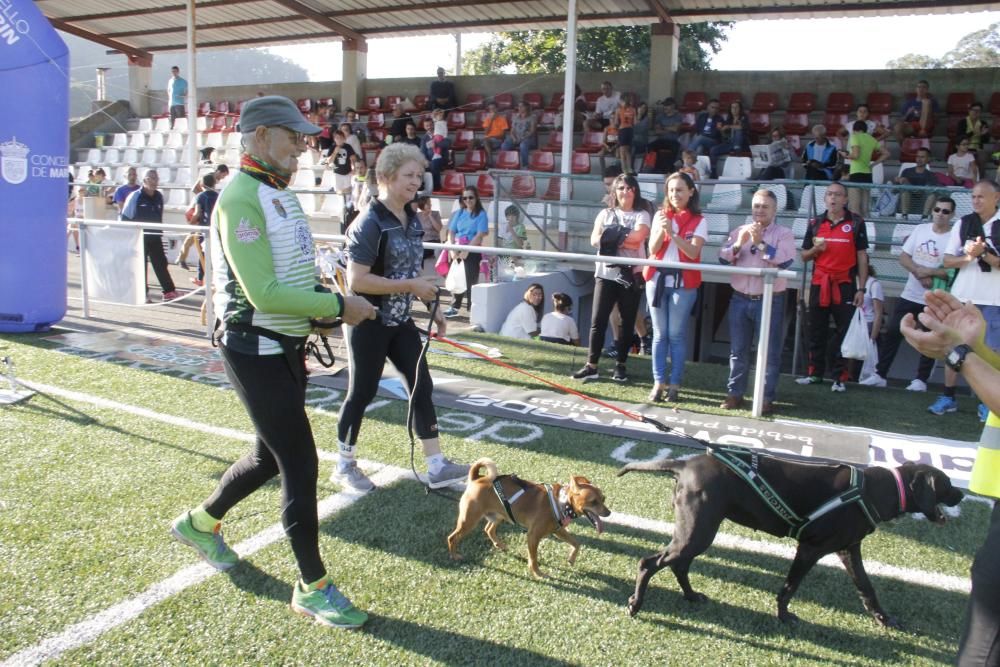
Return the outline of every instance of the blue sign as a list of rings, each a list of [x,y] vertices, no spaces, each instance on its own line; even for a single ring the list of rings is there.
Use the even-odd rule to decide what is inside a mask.
[[[0,88],[5,99],[0,106],[0,332],[26,332],[46,330],[65,316],[67,293],[66,218],[68,195],[68,139],[69,59],[67,46],[31,0],[0,0]]]

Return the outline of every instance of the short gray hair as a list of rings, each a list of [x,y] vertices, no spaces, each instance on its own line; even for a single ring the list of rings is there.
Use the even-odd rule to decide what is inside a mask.
[[[376,163],[375,172],[377,180],[381,183],[388,183],[404,164],[413,160],[422,166],[426,165],[425,157],[418,147],[410,144],[400,142],[391,144],[381,151]]]

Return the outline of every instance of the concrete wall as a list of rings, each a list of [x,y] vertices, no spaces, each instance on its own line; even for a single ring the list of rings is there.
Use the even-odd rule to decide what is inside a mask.
[[[103,102],[104,106],[69,126],[71,155],[75,155],[75,151],[94,146],[94,134],[124,132],[126,120],[129,116],[129,102],[122,100],[114,102]]]

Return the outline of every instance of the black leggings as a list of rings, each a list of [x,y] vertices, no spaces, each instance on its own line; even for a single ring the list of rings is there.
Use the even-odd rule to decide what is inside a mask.
[[[840,283],[835,289],[840,289],[841,304],[830,303],[827,307],[820,307],[820,286],[810,285],[808,324],[808,376],[824,377],[828,355],[833,357],[831,376],[835,382],[846,382],[848,378],[846,359],[841,355],[841,346],[854,314],[853,300],[856,290],[854,283]],[[835,334],[831,342],[829,335],[829,320],[832,315],[835,325]]]
[[[906,314],[910,313],[917,317],[924,309],[924,305],[900,297],[897,302],[886,333],[881,337],[879,347],[879,360],[875,371],[883,378],[888,378],[887,374],[898,351],[903,335],[900,329],[900,325]],[[916,378],[926,383],[930,376],[935,364],[934,359],[921,355],[919,360]]]
[[[588,364],[596,367],[605,341],[605,334],[613,308],[617,303],[621,320],[621,335],[616,348],[616,363],[625,364],[631,345],[633,332],[639,304],[642,296],[642,289],[633,285],[627,286],[613,280],[596,278],[592,311],[592,320],[588,348]],[[631,270],[631,267],[626,267],[621,270]]]
[[[971,570],[972,586],[963,632],[959,645],[957,667],[997,667],[1000,663],[1000,564],[997,555],[1000,551],[1000,502],[995,500],[986,539],[976,554]]]
[[[419,331],[411,319],[397,326],[387,326],[371,319],[357,326],[345,326],[349,360],[349,387],[338,418],[338,440],[352,446],[356,443],[365,410],[376,395],[387,357],[404,377],[409,391],[413,393],[418,372],[417,363],[422,347]],[[419,369],[419,377],[414,398],[414,429],[418,438],[427,439],[439,436],[435,410],[432,400],[433,385],[426,359],[422,359]]]
[[[464,266],[467,285],[467,291],[454,296],[453,308],[457,310],[462,307],[463,299],[467,296],[468,306],[471,310],[471,290],[473,285],[477,284],[480,272],[480,265],[482,257],[481,253],[474,253],[470,252],[465,260],[462,260]]]
[[[204,508],[212,516],[220,519],[232,508],[280,472],[282,495],[282,522],[300,570],[303,581],[314,582],[327,574],[319,553],[317,502],[318,457],[309,421],[305,411],[305,371],[293,372],[285,355],[247,355],[219,346],[227,376],[253,422],[257,436],[255,447],[228,469]]]
[[[155,231],[144,230],[143,239],[145,257],[150,263],[161,289],[165,293],[175,291],[175,285],[169,273],[167,259],[164,251],[162,233]]]

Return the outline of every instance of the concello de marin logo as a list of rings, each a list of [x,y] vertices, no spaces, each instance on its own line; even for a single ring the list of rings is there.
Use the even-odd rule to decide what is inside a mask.
[[[15,136],[10,141],[0,144],[0,173],[7,182],[13,185],[20,184],[26,180],[28,173],[28,163],[27,156],[30,151],[28,146],[17,141]]]

